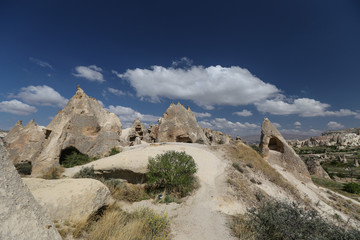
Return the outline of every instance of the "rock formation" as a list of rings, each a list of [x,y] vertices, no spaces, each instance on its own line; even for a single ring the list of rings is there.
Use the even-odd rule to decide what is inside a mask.
[[[4,139],[7,144],[7,149],[9,153],[10,159],[14,164],[23,163],[27,163],[31,164],[36,158],[39,154],[42,148],[42,144],[47,136],[46,137],[46,132],[42,126],[38,126],[32,119],[24,128],[21,121],[17,122],[16,124],[9,133]]]
[[[0,239],[33,240],[47,240],[52,239],[57,240],[61,238],[55,227],[54,223],[50,219],[42,208],[36,201],[26,186],[22,181],[13,164],[8,157],[5,146],[0,138]]]
[[[132,126],[130,130],[129,131],[127,139],[128,142],[136,144],[139,144],[139,140],[141,145],[141,142],[148,133],[148,131],[143,124],[139,119],[139,118],[134,121]],[[135,140],[138,139],[137,141]]]
[[[37,201],[47,212],[52,220],[70,220],[74,222],[86,221],[88,217],[102,207],[111,203],[111,198],[110,193],[107,187],[99,181],[92,179],[63,179],[49,180],[34,178],[24,178],[23,180]]]
[[[114,113],[110,113],[102,108],[97,100],[86,95],[82,89],[78,87],[76,94],[71,98],[65,107],[61,110],[57,114],[46,128],[40,130],[35,123],[31,122],[24,128],[18,123],[9,133],[5,140],[9,145],[11,159],[16,159],[17,162],[32,161],[32,176],[39,176],[53,166],[58,165],[61,161],[62,154],[67,152],[67,150],[72,149],[91,156],[104,156],[111,148],[120,146],[121,124],[119,119]],[[35,142],[28,143],[27,139],[35,139]],[[32,151],[26,151],[27,144]],[[18,133],[23,133],[22,137],[17,137]],[[29,131],[25,131],[28,127]],[[31,133],[28,136],[27,132]]]
[[[320,163],[320,159],[310,158],[306,161],[306,165],[309,172],[312,175],[318,176],[318,177],[330,179],[329,175],[328,174],[322,167]]]
[[[200,143],[209,144],[208,140],[204,133],[202,129],[198,124],[195,116],[189,107],[187,109],[179,103],[176,105],[172,103],[166,111],[162,117],[159,121],[159,127],[157,135],[157,142],[175,142],[196,143]]]
[[[227,144],[231,142],[233,142],[233,138],[229,135],[228,134],[224,134],[220,131],[213,131],[215,130],[205,128],[203,130],[210,144],[214,145],[219,144]]]
[[[305,164],[283,137],[273,124],[268,120],[270,119],[265,118],[262,124],[261,137],[260,148],[263,154],[265,159],[271,164],[276,164],[282,167],[288,171],[293,173],[295,177],[303,181],[311,181],[310,175]]]

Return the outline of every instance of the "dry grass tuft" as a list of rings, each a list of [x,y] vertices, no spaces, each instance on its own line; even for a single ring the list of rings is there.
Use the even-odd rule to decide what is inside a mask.
[[[41,176],[41,178],[46,179],[57,179],[61,178],[63,171],[64,173],[64,168],[61,166],[55,166],[51,168]]]
[[[92,217],[87,223],[81,223],[77,226],[76,226],[73,234],[74,238],[83,237],[90,240],[116,240],[120,239],[125,240],[138,240],[169,239],[169,221],[165,213],[159,214],[148,208],[143,208],[138,210],[133,213],[127,213],[122,210],[118,204],[114,204],[105,209],[101,216]]]
[[[226,151],[227,155],[234,164],[250,167],[249,168],[256,172],[261,172],[267,179],[290,193],[299,199],[301,198],[296,188],[289,183],[286,179],[265,161],[261,155],[250,147],[242,143],[238,143],[234,145],[228,145],[224,146]]]
[[[118,200],[125,200],[131,202],[141,201],[142,200],[149,199],[150,197],[147,193],[145,187],[145,185],[136,184],[132,184],[123,182],[120,182],[116,180],[106,180],[102,182],[107,186],[111,193],[112,197]]]

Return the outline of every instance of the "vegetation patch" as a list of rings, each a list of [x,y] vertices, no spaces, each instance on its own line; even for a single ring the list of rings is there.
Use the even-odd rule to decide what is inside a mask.
[[[356,200],[358,200],[358,199],[360,192],[351,192],[353,189],[354,184],[356,184],[358,186],[360,186],[360,185],[356,183],[352,184],[346,184],[334,181],[334,180],[324,178],[313,176],[312,177],[311,176],[312,180],[316,185],[329,189]],[[347,188],[350,191],[346,191],[345,189],[345,185],[351,186]]]
[[[254,239],[258,240],[281,239],[285,240],[300,239],[323,239],[334,240],[343,239],[352,240],[358,239],[360,231],[355,229],[347,229],[343,226],[336,225],[326,219],[324,219],[314,210],[307,210],[294,203],[289,203],[277,201],[268,201],[263,203],[260,207],[249,210],[247,214],[233,217],[231,224],[231,227],[236,237],[240,239]]]
[[[137,240],[141,239],[145,240],[162,239],[169,239],[169,219],[165,213],[158,213],[148,208],[142,208],[132,213],[125,212],[116,204],[110,206],[99,215],[92,218],[87,222],[79,225],[74,233],[74,238],[82,237],[91,240],[116,240],[120,239],[133,240]]]
[[[41,176],[41,178],[46,179],[57,179],[61,178],[63,171],[64,173],[64,168],[61,166],[55,166],[51,168]]]
[[[21,163],[15,164],[15,167],[17,171],[20,175],[31,175],[32,170],[32,166],[31,162],[23,162]]]
[[[360,194],[360,184],[359,184],[352,182],[350,183],[344,184],[343,190],[347,192],[356,194]]]
[[[157,155],[155,158],[149,158],[148,170],[149,170],[146,176],[147,178],[147,183],[150,189],[154,191],[165,191],[183,197],[192,191],[195,187],[196,179],[195,174],[197,170],[196,164],[194,160],[191,156],[186,154],[185,152],[167,151],[166,153]]]

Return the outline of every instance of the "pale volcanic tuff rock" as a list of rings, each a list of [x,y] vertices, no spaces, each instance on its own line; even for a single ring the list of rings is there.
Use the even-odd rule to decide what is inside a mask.
[[[24,182],[30,190],[39,204],[44,208],[53,220],[70,220],[74,222],[79,222],[87,220],[89,216],[90,216],[102,207],[110,204],[112,200],[110,192],[106,186],[98,180],[90,179],[63,179],[49,180],[34,178],[23,178]]]
[[[7,240],[57,240],[61,238],[53,223],[46,213],[34,198],[30,191],[22,181],[13,164],[9,158],[2,140],[0,138],[0,239]]]
[[[322,167],[320,163],[321,163],[321,160],[319,159],[311,158],[311,157],[306,161],[306,165],[310,174],[316,176],[323,178],[331,179],[330,178],[328,174]]]
[[[33,165],[33,171],[31,175],[38,176],[51,167],[59,164],[59,160],[62,150],[69,148],[75,148],[82,153],[92,156],[101,156],[108,152],[111,148],[120,146],[120,137],[122,129],[122,125],[118,117],[114,114],[104,110],[97,100],[86,95],[82,89],[78,86],[76,94],[71,98],[67,104],[52,120],[46,129],[49,136],[44,142],[42,150]]]
[[[200,143],[209,144],[208,140],[203,131],[201,127],[197,124],[196,118],[194,114],[189,107],[187,109],[179,103],[176,105],[172,103],[171,104],[162,117],[159,121],[159,126],[157,134],[157,142],[177,142],[196,143]]]
[[[260,148],[263,154],[265,159],[271,164],[276,164],[282,167],[288,171],[294,174],[294,176],[300,180],[305,181],[311,181],[310,175],[305,164],[301,159],[290,146],[273,124],[271,123],[269,119],[265,118],[262,124],[261,137]]]
[[[42,144],[46,137],[45,128],[36,124],[33,119],[24,127],[22,126],[22,122],[18,121],[16,124],[7,135],[4,140],[7,144],[7,151],[9,152],[10,160],[15,164],[23,162],[33,162],[39,154],[42,148]]]

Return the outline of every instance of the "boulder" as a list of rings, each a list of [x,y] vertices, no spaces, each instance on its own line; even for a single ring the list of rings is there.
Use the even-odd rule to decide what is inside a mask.
[[[318,177],[330,179],[329,175],[328,174],[322,167],[320,163],[321,163],[320,159],[310,158],[306,161],[306,165],[308,170],[311,175],[318,176]]]
[[[359,167],[359,160],[358,159],[354,159],[354,167]]]
[[[198,124],[196,118],[194,114],[189,107],[185,108],[184,106],[179,103],[176,105],[172,103],[171,104],[162,117],[159,121],[159,126],[156,141],[159,142],[176,142],[195,143],[199,143],[210,144],[202,129]]]
[[[143,123],[142,123],[139,119],[139,118],[134,121],[132,126],[128,134],[127,141],[131,143],[136,141],[136,138],[138,138],[141,140],[145,139],[144,138],[148,133],[148,132]],[[134,143],[137,144],[139,143]],[[141,145],[141,142],[140,143]]]
[[[0,239],[33,240],[45,240],[52,239],[56,240],[61,239],[61,237],[56,229],[54,224],[44,210],[35,199],[18,174],[13,164],[9,158],[2,140],[0,138],[0,224]]]
[[[93,213],[94,213],[102,207],[111,203],[111,196],[109,190],[104,184],[97,180],[91,179],[61,179],[49,180],[34,178],[23,178],[23,180],[39,203],[47,212],[53,220],[69,220],[75,222],[79,222],[85,220]]]
[[[271,164],[275,164],[280,166],[290,172],[294,174],[294,176],[302,181],[311,181],[310,175],[305,164],[301,159],[295,152],[291,146],[289,146],[287,142],[276,128],[270,121],[269,119],[265,118],[262,124],[261,137],[260,145],[260,149],[263,154],[264,158]]]
[[[120,146],[120,137],[122,130],[122,125],[118,117],[114,114],[103,109],[97,100],[86,95],[82,89],[78,87],[76,94],[72,97],[64,108],[58,112],[47,127],[43,129],[42,135],[36,135],[38,138],[36,142],[29,143],[34,153],[31,158],[32,166],[32,176],[39,176],[52,167],[60,164],[61,158],[70,150],[74,150],[90,156],[104,156],[111,148]],[[10,155],[15,157],[19,156],[16,161],[28,161],[28,154],[23,146],[17,147],[15,151],[11,144],[17,132],[22,133],[28,126],[21,131],[21,127],[18,123],[9,133],[5,140],[10,142]],[[24,138],[31,138],[24,134]],[[36,129],[31,123],[32,129]]]

